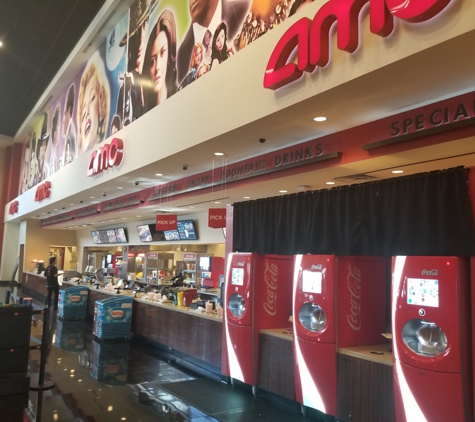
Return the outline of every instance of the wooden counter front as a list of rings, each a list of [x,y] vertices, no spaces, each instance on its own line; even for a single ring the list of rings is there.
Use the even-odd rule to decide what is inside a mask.
[[[338,404],[337,417],[342,421],[348,422],[353,421],[376,422],[395,422],[395,411],[393,387],[392,358],[388,344],[381,345],[360,347],[350,347],[339,350],[338,359]],[[385,354],[375,354],[370,352],[377,352]]]
[[[29,272],[23,272],[22,283],[21,287],[24,292],[29,295],[40,301],[44,301],[47,296],[46,278],[44,276]]]
[[[266,329],[260,331],[259,347],[260,351],[258,382],[258,386],[266,390],[291,400],[295,400],[294,370],[293,361],[293,335],[291,329],[281,328],[283,329]]]
[[[221,365],[222,333],[222,319],[216,316],[211,315],[199,314],[188,309],[170,304],[147,303],[145,300],[135,299],[133,305],[132,331],[151,340],[215,366],[219,372]]]

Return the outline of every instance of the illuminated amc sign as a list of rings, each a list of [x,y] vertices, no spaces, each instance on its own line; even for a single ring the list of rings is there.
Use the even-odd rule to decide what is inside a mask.
[[[13,201],[9,206],[9,215],[13,215],[19,212],[19,201]]]
[[[394,25],[394,17],[407,22],[418,23],[431,19],[439,14],[452,0],[328,0],[317,12],[313,20],[306,18],[300,19],[286,31],[275,47],[268,62],[263,82],[264,88],[276,90],[300,78],[304,72],[313,72],[316,66],[323,67],[328,64],[329,56],[330,31],[333,24],[337,21],[337,48],[351,53],[357,49],[359,42],[359,15],[365,4],[370,3],[370,29],[372,33],[386,38],[393,31]],[[291,55],[296,47],[298,47],[297,63],[288,62]]]
[[[39,202],[51,196],[51,182],[47,181],[37,187],[35,195],[34,201]]]
[[[118,166],[122,163],[123,157],[123,152],[124,144],[122,139],[114,138],[110,144],[106,144],[92,153],[90,158],[88,167],[87,172],[87,176],[93,176],[103,172],[109,168]]]

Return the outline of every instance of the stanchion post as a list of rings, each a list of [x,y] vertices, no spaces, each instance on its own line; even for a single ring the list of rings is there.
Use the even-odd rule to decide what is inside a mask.
[[[42,338],[40,350],[40,367],[38,383],[37,385],[32,383],[30,385],[30,389],[35,391],[42,390],[47,390],[53,388],[56,383],[49,381],[44,382],[47,349],[48,345],[49,323],[50,308],[46,306],[43,310],[44,316]]]

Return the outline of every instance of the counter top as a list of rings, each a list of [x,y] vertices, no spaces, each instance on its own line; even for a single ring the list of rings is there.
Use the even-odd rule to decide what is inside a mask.
[[[279,338],[290,341],[293,341],[293,329],[291,328],[278,328],[274,329],[261,329],[259,333],[264,334]]]
[[[160,307],[175,311],[213,320],[221,323],[223,318],[218,316],[216,311],[211,312],[213,313],[208,314],[204,312],[199,312],[195,310],[192,310],[188,307],[186,307],[175,305],[169,302],[162,303],[152,300],[147,299],[145,293],[137,292],[137,296],[133,299],[138,302],[147,304],[148,305]],[[116,290],[112,291],[103,288],[97,289],[94,288],[94,285],[90,286],[90,285],[81,283],[80,286],[84,286],[89,288],[90,290],[113,296],[117,296]],[[120,295],[125,296],[132,296],[132,290],[121,290]],[[65,284],[75,286],[79,284],[69,282],[67,281],[63,281],[63,285]]]
[[[349,347],[341,348],[337,351],[342,354],[366,360],[385,365],[392,366],[393,362],[393,357],[392,352],[389,351],[391,346],[390,344],[382,344],[378,345],[374,345],[355,347]]]

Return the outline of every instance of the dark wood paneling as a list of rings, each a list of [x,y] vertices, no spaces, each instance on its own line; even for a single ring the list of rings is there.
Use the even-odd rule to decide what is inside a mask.
[[[338,418],[343,421],[348,422],[391,422],[395,421],[395,415],[392,367],[388,365],[380,364],[340,354],[338,360]]]
[[[88,297],[87,310],[87,314],[93,317],[94,315],[94,311],[95,303],[96,301],[101,300],[107,297],[111,297],[111,295],[103,293],[99,291],[97,291],[90,289],[89,292]]]
[[[281,339],[274,336],[264,334],[260,334],[260,358],[258,376],[258,386],[266,390],[292,400],[295,399],[294,370],[293,363],[293,342],[288,340]]]
[[[149,339],[157,342],[183,353],[219,367],[221,366],[222,330],[222,322],[218,320],[213,320],[188,313],[180,312],[173,309],[169,309],[134,301],[133,306],[132,331]]]
[[[26,288],[30,290],[39,294],[40,295],[47,296],[46,279],[44,276],[41,276],[30,273],[25,273],[24,271],[22,279],[22,288]]]

